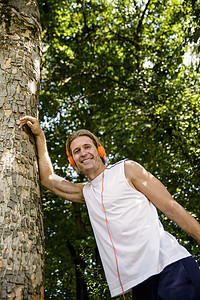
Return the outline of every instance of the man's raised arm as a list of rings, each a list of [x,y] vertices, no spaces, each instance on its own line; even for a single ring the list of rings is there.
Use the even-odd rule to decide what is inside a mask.
[[[39,169],[41,184],[59,196],[71,201],[75,202],[84,203],[83,192],[82,193],[83,187],[83,183],[77,184],[72,183],[68,181],[61,177],[57,176],[54,172],[52,164],[48,153],[45,136],[41,128],[37,119],[31,116],[22,117],[18,123],[20,129],[23,125],[27,124],[35,136],[36,140],[36,144],[38,152],[39,164]]]
[[[178,226],[191,236],[200,244],[200,224],[179,204],[175,201],[167,190],[161,182],[148,172],[141,166],[135,162],[131,161],[125,161],[125,172],[127,180],[132,183],[137,190],[141,192],[161,211],[170,219],[175,222]]]

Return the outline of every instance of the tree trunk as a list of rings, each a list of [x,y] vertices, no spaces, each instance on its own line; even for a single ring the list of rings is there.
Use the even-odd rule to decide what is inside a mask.
[[[38,97],[40,77],[41,39],[41,32],[39,20],[39,12],[37,0],[0,0],[0,299],[15,299],[19,300],[24,299],[44,299],[44,253],[43,220],[40,195],[39,179],[36,152],[35,141],[27,127],[21,132],[16,124],[18,119],[26,114],[37,116],[38,106]]]

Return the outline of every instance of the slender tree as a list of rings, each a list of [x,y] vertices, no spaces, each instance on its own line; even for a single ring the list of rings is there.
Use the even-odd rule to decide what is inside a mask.
[[[39,20],[39,12],[37,0],[28,1],[26,0],[2,0],[0,4],[0,105],[0,208],[0,299],[44,299],[44,280],[43,276],[44,270],[43,219],[41,203],[35,139],[27,128],[22,131],[19,130],[16,123],[19,118],[26,114],[37,115],[38,107],[38,95],[40,78],[41,38],[41,30]]]

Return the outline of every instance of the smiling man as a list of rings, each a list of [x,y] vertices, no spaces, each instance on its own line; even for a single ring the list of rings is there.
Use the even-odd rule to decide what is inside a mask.
[[[19,120],[19,129],[25,124],[29,126],[36,138],[39,160],[39,167],[41,184],[59,196],[71,201],[82,203],[86,203],[90,219],[112,297],[122,294],[125,300],[125,293],[132,289],[133,293],[133,299],[138,300],[200,300],[200,273],[199,268],[189,252],[177,242],[175,238],[165,231],[158,217],[157,209],[161,210],[168,217],[200,243],[200,225],[186,210],[175,201],[161,182],[148,172],[139,164],[130,160],[124,160],[110,166],[106,166],[105,151],[98,139],[89,130],[80,130],[69,136],[66,145],[67,154],[71,165],[78,171],[86,175],[89,180],[86,184],[82,183],[74,184],[54,174],[53,168],[48,153],[44,134],[35,118],[27,116]]]
[[[86,176],[87,176],[89,180],[92,180],[104,171],[106,162],[105,157],[105,151],[96,137],[90,132],[87,130],[83,129],[74,133],[68,137],[66,144],[67,154],[72,166],[76,167],[77,171],[82,172]]]

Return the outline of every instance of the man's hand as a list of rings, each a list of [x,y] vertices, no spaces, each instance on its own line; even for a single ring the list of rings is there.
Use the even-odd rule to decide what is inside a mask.
[[[35,118],[30,116],[26,116],[22,118],[21,118],[17,124],[19,125],[19,129],[20,129],[24,126],[23,125],[27,124],[31,130],[32,132],[36,137],[42,134],[42,129],[40,127],[38,120]]]
[[[21,118],[18,123],[20,130],[23,126],[23,125],[27,124],[36,138],[36,143],[38,154],[39,169],[40,175],[40,180],[41,184],[59,196],[70,201],[81,203],[85,202],[83,195],[83,188],[84,184],[82,183],[75,184],[68,181],[61,177],[57,176],[54,172],[52,164],[47,149],[45,136],[41,128],[37,119],[31,116],[26,116]]]

